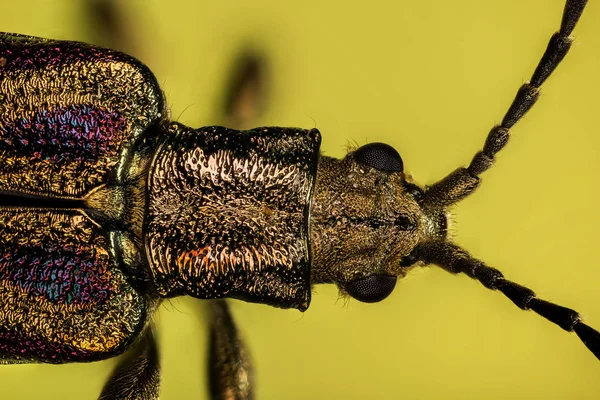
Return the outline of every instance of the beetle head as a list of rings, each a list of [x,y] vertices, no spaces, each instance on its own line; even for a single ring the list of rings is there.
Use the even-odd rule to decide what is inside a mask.
[[[467,168],[461,167],[431,186],[423,188],[413,183],[409,175],[404,173],[402,160],[397,152],[388,145],[377,143],[369,144],[351,152],[342,160],[320,157],[310,220],[311,255],[312,259],[311,283],[336,283],[342,292],[364,302],[378,302],[389,296],[395,287],[397,279],[404,277],[412,266],[434,264],[452,273],[462,273],[477,280],[488,289],[500,291],[522,310],[532,310],[568,331],[574,331],[593,354],[600,360],[600,333],[583,323],[577,311],[539,299],[531,289],[507,280],[500,271],[471,256],[468,252],[447,239],[447,208],[474,192],[480,181],[478,175],[492,165],[495,154],[505,145],[508,138],[508,129],[497,125],[492,130],[482,151],[477,153]]]
[[[381,143],[371,143],[351,152],[341,160],[324,156],[320,157],[311,217],[312,283],[336,283],[342,292],[362,301],[373,302],[382,300],[390,294],[396,283],[397,278],[405,276],[411,267],[417,263],[414,252],[418,245],[435,240],[445,240],[447,231],[446,203],[428,196],[428,191],[413,182],[410,176],[403,171],[403,162],[398,152],[391,147]]]

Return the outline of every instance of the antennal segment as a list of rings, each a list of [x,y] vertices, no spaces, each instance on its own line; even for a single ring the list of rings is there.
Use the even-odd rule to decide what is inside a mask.
[[[522,85],[503,119],[501,124],[492,128],[486,140],[483,150],[476,154],[467,170],[472,176],[478,176],[489,168],[494,163],[494,156],[507,144],[509,137],[509,129],[525,115],[538,99],[541,86],[564,58],[571,46],[572,40],[569,36],[577,23],[588,0],[567,0],[565,7],[560,30],[552,36],[546,50],[534,72],[530,81]]]
[[[580,315],[575,311],[538,298],[532,290],[505,279],[502,273],[498,270],[488,266],[483,262],[473,257],[466,251],[454,243],[442,241],[432,241],[420,245],[416,251],[416,258],[428,264],[435,264],[454,274],[463,273],[477,280],[489,289],[500,291],[522,310],[532,310],[543,317],[556,324],[565,330],[570,332],[574,331],[593,354],[600,360],[600,333],[582,322]]]
[[[563,59],[571,46],[572,40],[569,36],[577,23],[588,0],[567,0],[563,14],[560,30],[552,36],[546,50],[534,72],[530,81],[523,84],[519,89],[516,96],[500,124],[493,127],[487,137],[483,149],[476,154],[467,168],[459,168],[445,178],[431,186],[425,199],[425,204],[431,207],[446,207],[457,202],[472,193],[479,186],[479,176],[493,165],[495,155],[507,145],[512,126],[522,118],[536,102],[539,96],[541,86]]]

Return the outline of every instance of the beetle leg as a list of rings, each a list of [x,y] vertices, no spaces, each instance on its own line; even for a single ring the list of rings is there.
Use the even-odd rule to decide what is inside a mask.
[[[253,374],[248,353],[241,339],[227,304],[224,300],[215,300],[210,302],[211,317],[210,340],[209,370],[210,392],[212,398],[218,400],[248,400],[253,398]]]
[[[121,360],[104,386],[101,394],[99,400],[156,400],[159,398],[160,378],[160,367],[158,350],[156,341],[152,332],[153,328],[149,325],[145,330],[143,336],[132,351],[126,354],[124,359]]]
[[[224,90],[225,94],[223,102],[220,110],[223,114],[224,125],[238,129],[248,129],[256,119],[257,119],[263,114],[267,104],[269,95],[269,70],[268,61],[264,55],[257,49],[250,49],[245,48],[237,57],[234,63]]]

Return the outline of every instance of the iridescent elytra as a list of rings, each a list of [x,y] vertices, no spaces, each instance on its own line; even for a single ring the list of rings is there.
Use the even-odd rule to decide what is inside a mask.
[[[578,52],[582,52],[581,53],[585,52],[585,47],[586,43],[583,37],[583,34],[578,31],[576,31],[576,36],[581,40],[578,40],[580,46],[576,46],[577,51],[572,51],[569,57],[571,57]],[[501,175],[502,175],[502,167],[504,167],[504,165],[510,163],[508,162],[504,164],[499,163],[498,168],[495,169],[499,172],[494,173],[494,178],[484,179],[485,184],[483,185],[493,185],[492,181],[497,178],[495,177]],[[451,157],[451,161],[455,161],[448,167],[452,167],[455,166],[457,162],[462,162],[464,158],[466,163],[467,160],[468,162],[468,155],[464,157],[455,156]],[[550,94],[550,90],[546,89],[544,93],[545,93],[545,97],[543,97],[543,98],[536,107],[539,107],[541,104],[550,102],[552,100],[548,99],[553,95]],[[560,69],[557,71],[559,71],[556,76],[560,78],[553,77],[551,81],[548,82],[557,82],[561,80],[561,78],[568,74],[564,70]],[[524,67],[523,70],[519,75],[518,73],[518,79],[519,79],[523,78],[527,76],[529,70],[526,70]],[[530,284],[527,280],[528,284],[528,285],[538,289],[544,289],[544,286],[540,284]],[[475,140],[473,140],[474,145],[472,146],[474,151],[481,144]],[[506,271],[504,265],[494,261],[494,265],[500,267],[504,271]],[[419,173],[421,173],[417,168],[412,166],[412,165],[416,164],[414,163],[415,162],[411,163],[410,169]],[[528,135],[529,133],[529,128],[526,132],[524,128],[521,132],[525,132],[519,137],[524,137]],[[586,308],[585,305],[575,307],[573,307],[579,310],[587,310],[587,306]],[[401,152],[404,157],[405,154],[404,150],[403,152],[402,149],[404,148],[396,146]],[[561,304],[567,304],[571,305],[572,303],[565,301],[561,301]],[[324,130],[320,125],[320,121],[316,121],[318,122],[318,127],[322,130],[320,131],[324,131]],[[457,218],[458,222],[464,224],[463,220],[461,218]],[[461,141],[460,143],[458,139],[456,141],[458,146],[462,146],[462,142]],[[404,288],[409,286],[409,284],[408,283],[404,283],[402,287]],[[558,301],[558,298],[554,297],[553,298],[553,294],[549,297]],[[477,196],[480,196],[480,193],[486,192],[483,188]],[[543,292],[548,298],[548,292],[547,290]],[[495,114],[498,114],[502,112],[502,110],[500,110],[500,104],[497,109],[501,111]],[[588,316],[593,317],[591,313],[593,312],[587,311],[587,314],[591,314]],[[511,146],[513,145],[519,142],[511,142]],[[352,303],[354,308],[355,307],[359,307],[355,305],[357,303]],[[480,241],[481,243],[486,242],[484,241],[486,240],[482,239]],[[512,87],[510,87],[510,90],[506,89],[512,93]],[[467,281],[469,285],[473,285],[473,283]],[[473,137],[477,137],[477,135],[473,133]],[[514,261],[510,261],[511,264],[515,263]],[[488,127],[487,125],[486,125],[485,126],[486,131]],[[462,209],[467,209],[468,207],[466,206]],[[370,312],[374,312],[372,307]],[[510,86],[507,82],[506,87]],[[566,63],[568,63],[569,58],[568,57]],[[514,62],[513,65],[517,64],[517,62]],[[445,170],[441,172],[446,172],[446,168]],[[512,150],[512,147],[508,148]],[[464,154],[467,154],[466,150]],[[523,269],[527,269],[524,266]],[[489,292],[487,296],[490,296]],[[497,118],[495,119],[499,118],[501,117],[495,117]],[[536,115],[534,114],[532,113],[532,115]],[[407,161],[407,165],[409,164]],[[457,279],[459,278],[455,278],[455,280]],[[523,280],[519,280],[517,281],[521,281]],[[480,289],[478,288],[476,287],[476,289]],[[593,322],[593,320],[589,321]],[[590,325],[594,325],[593,323]],[[520,80],[519,82],[516,83],[520,83]],[[311,309],[314,308],[313,306]],[[499,158],[502,159],[502,157]],[[537,57],[537,52],[536,55]],[[532,56],[533,58],[533,53]],[[503,103],[502,106],[504,105]],[[514,139],[517,140],[519,139]],[[432,176],[433,178],[433,173]],[[481,257],[484,258],[486,257]],[[410,289],[405,289],[408,290]],[[529,317],[532,318],[534,317]]]

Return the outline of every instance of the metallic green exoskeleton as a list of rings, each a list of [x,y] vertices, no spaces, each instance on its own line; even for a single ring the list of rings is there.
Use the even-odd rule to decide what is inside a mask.
[[[252,372],[247,354],[222,298],[234,298],[304,311],[309,305],[312,284],[335,283],[343,293],[364,302],[380,302],[393,291],[396,281],[417,265],[436,264],[453,273],[463,272],[489,288],[500,291],[521,308],[533,310],[568,331],[574,331],[594,354],[600,358],[600,334],[583,323],[575,311],[538,299],[532,290],[506,280],[500,272],[471,256],[447,238],[447,209],[477,189],[481,174],[491,166],[495,156],[508,142],[509,130],[536,102],[540,87],[570,49],[570,35],[585,6],[585,0],[569,0],[566,6],[560,30],[553,37],[530,81],[522,86],[501,123],[490,131],[485,144],[469,164],[428,187],[419,186],[410,178],[397,151],[383,143],[372,143],[353,150],[342,160],[319,155],[320,133],[316,130],[270,127],[241,131],[218,127],[191,128],[170,121],[163,95],[152,73],[137,60],[118,52],[81,43],[43,39],[14,34],[0,34],[0,363],[40,362],[59,363],[101,360],[131,350],[105,386],[101,399],[157,399],[159,391],[159,360],[150,320],[162,299],[182,295],[211,300],[211,392],[214,398],[252,398]]]

